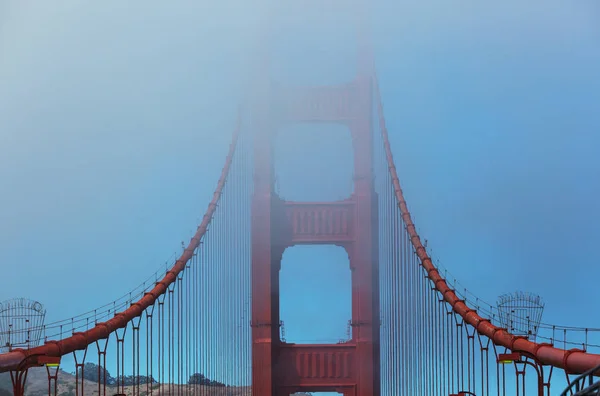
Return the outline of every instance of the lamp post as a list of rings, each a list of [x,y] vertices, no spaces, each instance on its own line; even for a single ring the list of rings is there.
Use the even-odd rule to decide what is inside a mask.
[[[544,388],[543,375],[538,366],[530,361],[522,358],[521,354],[517,353],[510,353],[506,354],[498,354],[498,363],[503,364],[507,364],[514,363],[517,374],[517,394],[519,393],[518,386],[519,388],[518,379],[519,375],[522,374],[523,376],[523,393],[525,393],[525,378],[525,370],[520,372],[516,366],[519,363],[532,366],[535,370],[537,375],[538,391],[538,396],[544,396]]]

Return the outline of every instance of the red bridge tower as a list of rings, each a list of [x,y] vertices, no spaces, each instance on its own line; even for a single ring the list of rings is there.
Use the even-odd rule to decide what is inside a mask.
[[[257,90],[253,92],[254,190],[252,213],[252,371],[252,396],[286,396],[299,391],[335,391],[347,396],[379,396],[380,390],[378,243],[378,210],[372,170],[373,157],[372,94],[372,57],[365,31],[358,23],[358,73],[353,81],[345,85],[305,88],[274,86],[267,75],[259,76]],[[288,247],[299,244],[334,244],[344,247],[348,253],[352,276],[352,339],[346,343],[326,345],[287,344],[280,340],[279,293],[279,274],[283,252]],[[351,132],[354,152],[354,192],[348,199],[336,202],[309,203],[283,201],[274,191],[272,152],[275,133],[284,122],[333,122],[345,124]],[[264,63],[263,72],[269,67]]]

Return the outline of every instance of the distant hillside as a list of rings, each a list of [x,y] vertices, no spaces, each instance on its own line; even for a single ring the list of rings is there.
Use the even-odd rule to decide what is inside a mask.
[[[25,395],[28,396],[46,396],[48,393],[48,382],[46,368],[35,368],[29,370]],[[214,387],[198,385],[197,388],[200,394],[210,396],[251,396],[251,392],[249,387]],[[58,396],[75,396],[75,376],[61,370],[58,376]],[[0,375],[0,396],[4,396],[3,391],[9,390],[10,392],[6,395],[12,395],[12,385],[9,373],[4,373]],[[98,384],[94,382],[85,380],[84,385],[84,390],[85,396],[98,396]],[[193,385],[174,385],[176,394],[180,390],[182,395],[193,395]],[[168,385],[153,384],[153,394],[158,394],[159,387],[163,396],[169,392]],[[107,395],[114,395],[116,392],[116,386],[107,386]],[[140,396],[147,396],[146,385],[140,385]],[[133,386],[125,387],[125,394],[129,395],[133,395]]]
[[[176,395],[179,389],[184,396],[198,394],[205,396],[251,396],[251,387],[218,387],[197,385],[196,392],[193,391],[194,385],[174,385]],[[29,370],[25,396],[46,396],[48,393],[48,386],[47,373],[45,368],[35,368]],[[58,396],[75,396],[75,376],[61,370],[58,376]],[[12,396],[12,385],[9,373],[4,373],[0,375],[0,396]],[[84,389],[85,396],[98,396],[98,384],[94,382],[85,380]],[[168,394],[169,390],[168,385],[153,384],[153,394],[158,394],[159,387],[162,395]],[[113,396],[116,392],[116,387],[111,387],[107,386],[107,395]],[[140,385],[140,396],[147,396],[146,385]],[[133,387],[125,387],[125,393],[129,396],[133,396]],[[310,393],[298,393],[293,396],[310,396]]]

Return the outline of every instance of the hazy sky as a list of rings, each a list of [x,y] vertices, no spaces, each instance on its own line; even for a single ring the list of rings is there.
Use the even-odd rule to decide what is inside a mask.
[[[62,319],[103,304],[127,292],[164,263],[192,234],[210,199],[229,142],[236,107],[245,89],[258,12],[247,1],[31,2],[0,0],[0,300],[20,296],[41,300],[49,309],[49,319]],[[429,0],[417,2],[375,1],[374,49],[394,154],[409,205],[419,229],[440,261],[471,291],[492,303],[499,294],[520,289],[541,294],[547,303],[544,322],[600,328],[599,315],[592,315],[600,270],[597,248],[600,244],[600,42],[600,5],[597,1],[491,2]],[[326,25],[321,22],[337,15],[331,10],[310,12],[304,7],[279,20],[289,36],[279,35],[273,46],[280,56],[273,64],[274,77],[290,82],[342,82],[354,73],[352,43],[344,18]],[[304,322],[297,334],[318,340],[314,324]],[[307,254],[290,253],[298,263]]]

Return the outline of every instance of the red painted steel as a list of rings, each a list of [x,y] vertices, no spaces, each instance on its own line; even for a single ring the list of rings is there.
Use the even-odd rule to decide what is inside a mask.
[[[158,298],[166,292],[170,285],[176,281],[178,274],[184,270],[187,263],[191,258],[195,249],[199,246],[201,240],[206,232],[215,212],[225,184],[237,145],[241,124],[241,109],[238,113],[237,122],[224,166],[217,184],[215,192],[201,223],[192,239],[182,254],[162,280],[158,281],[155,287],[144,295],[140,300],[134,303],[127,309],[106,322],[96,324],[92,329],[74,334],[70,337],[56,341],[48,341],[43,345],[29,349],[17,349],[5,354],[0,354],[0,372],[25,369],[29,367],[40,365],[39,358],[43,356],[62,356],[80,350],[86,349],[88,345],[100,340],[107,338],[110,334],[118,329],[126,327],[129,322],[138,317],[149,307],[153,305]]]
[[[377,224],[377,200],[373,185],[372,158],[373,147],[371,79],[362,74],[353,83],[343,86],[272,90],[267,95],[286,92],[286,117],[294,121],[323,121],[343,123],[348,126],[354,143],[354,192],[347,200],[335,202],[286,202],[275,194],[273,184],[272,147],[278,120],[278,108],[257,108],[254,142],[254,170],[255,178],[252,214],[252,290],[253,376],[252,391],[254,396],[277,396],[294,391],[340,390],[349,395],[379,396],[379,294]],[[352,273],[352,324],[354,329],[351,342],[341,345],[293,345],[282,342],[279,333],[279,274],[282,254],[286,248],[298,244],[336,244],[345,248],[349,256]],[[280,103],[279,99],[259,101],[259,103]],[[290,96],[295,93],[302,96],[296,99]],[[353,111],[345,111],[351,103]]]
[[[280,360],[282,364],[277,368],[280,372],[280,381],[291,387],[311,386],[312,389],[330,385],[333,379],[338,386],[353,386],[359,364],[356,358],[356,345],[349,343],[323,346],[319,345],[280,344]]]
[[[313,203],[285,202],[285,209],[287,221],[286,227],[287,235],[290,239],[287,246],[294,244],[316,244],[321,243],[342,244],[350,242],[354,239],[355,235],[354,222],[354,216],[355,206],[352,200],[340,201],[342,202]]]
[[[274,86],[272,95],[278,99],[273,104],[278,118],[283,121],[316,122],[335,122],[350,121],[356,118],[357,110],[359,105],[355,100],[358,87],[355,81],[348,84],[334,86],[320,87],[290,87]]]
[[[10,371],[10,375],[13,387],[13,396],[24,396],[25,392],[25,387],[28,373],[27,369],[22,370]]]
[[[552,345],[532,342],[523,337],[512,335],[507,330],[493,325],[489,320],[482,317],[476,311],[465,304],[448,285],[433,263],[421,241],[411,217],[402,191],[394,162],[385,121],[378,83],[375,76],[375,88],[379,120],[385,145],[385,149],[393,181],[396,198],[413,245],[422,264],[436,288],[443,296],[444,300],[449,303],[453,310],[463,318],[465,322],[474,327],[478,333],[490,338],[496,345],[506,347],[514,352],[518,352],[535,359],[542,365],[549,365],[564,369],[567,373],[579,374],[600,365],[600,355],[588,353],[577,349],[566,350],[553,347]]]
[[[283,246],[275,246],[273,234],[277,239],[278,233],[273,230],[273,213],[282,212],[282,202],[273,194],[272,152],[271,148],[273,125],[267,104],[268,96],[255,99],[253,112],[254,120],[253,130],[254,164],[254,194],[252,200],[251,240],[252,308],[252,395],[257,396],[278,396],[275,392],[275,377],[273,372],[276,354],[275,344],[279,339],[279,264],[283,250]]]

